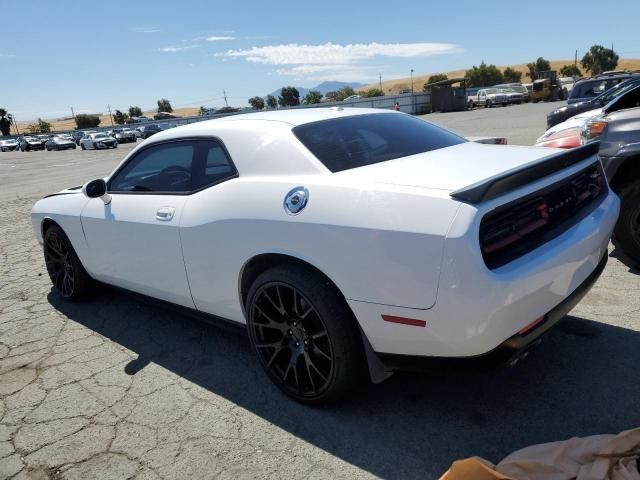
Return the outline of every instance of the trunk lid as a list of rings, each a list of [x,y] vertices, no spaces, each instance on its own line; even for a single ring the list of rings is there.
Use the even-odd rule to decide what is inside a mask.
[[[472,185],[510,170],[518,168],[545,157],[556,154],[563,150],[546,148],[505,145],[491,145],[468,142],[454,146],[344,171],[333,175],[380,183],[453,191]]]

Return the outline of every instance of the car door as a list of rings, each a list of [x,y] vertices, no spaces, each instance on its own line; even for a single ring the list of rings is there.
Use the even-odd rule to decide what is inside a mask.
[[[192,172],[197,140],[178,140],[151,145],[139,151],[114,173],[106,185],[112,201],[106,203],[101,199],[90,199],[82,213],[82,223],[88,245],[89,253],[86,263],[90,274],[99,280],[137,292],[184,306],[193,307],[182,254],[179,227],[185,201],[193,189]]]

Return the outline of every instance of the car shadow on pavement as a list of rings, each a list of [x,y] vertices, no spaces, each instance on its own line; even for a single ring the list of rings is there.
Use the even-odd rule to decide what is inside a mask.
[[[495,461],[524,446],[582,435],[617,432],[640,425],[640,334],[632,330],[569,316],[564,319],[525,360],[514,367],[476,372],[443,369],[421,374],[400,373],[379,385],[364,386],[351,397],[338,404],[317,408],[300,405],[281,394],[263,374],[249,346],[246,336],[131,297],[108,288],[101,297],[86,303],[66,303],[55,293],[49,293],[49,301],[61,313],[137,354],[138,358],[124,368],[129,375],[137,375],[150,361],[230,401],[303,440],[351,464],[383,478],[437,478],[455,459],[476,455]]]

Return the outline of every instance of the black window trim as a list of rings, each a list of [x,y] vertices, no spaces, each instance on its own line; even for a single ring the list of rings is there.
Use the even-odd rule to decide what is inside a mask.
[[[223,141],[217,136],[200,135],[198,136],[183,137],[158,141],[143,147],[133,155],[112,174],[107,182],[107,193],[119,195],[163,195],[186,196],[194,194],[232,179],[240,177],[238,171]],[[218,144],[222,149],[232,169],[232,173],[228,176],[214,182],[193,190],[183,192],[163,191],[118,191],[110,190],[112,179],[118,175],[127,165],[141,154],[151,148],[161,145],[172,144],[189,141],[202,141],[200,140],[212,141]]]

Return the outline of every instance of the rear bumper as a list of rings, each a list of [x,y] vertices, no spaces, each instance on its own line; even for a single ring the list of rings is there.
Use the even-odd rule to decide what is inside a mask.
[[[608,254],[605,253],[594,271],[564,300],[545,315],[543,321],[538,324],[531,330],[523,334],[517,333],[506,340],[490,352],[472,357],[432,357],[392,354],[377,354],[387,371],[419,371],[432,370],[436,365],[453,366],[458,366],[466,368],[495,366],[499,365],[510,364],[519,358],[533,347],[540,343],[542,337],[574,308],[590,290],[603,272],[608,260]]]
[[[523,345],[514,344],[517,334],[537,319],[547,315],[545,325],[550,326],[565,306],[572,307],[581,297],[580,291],[586,291],[599,274],[619,211],[619,198],[610,191],[605,198],[569,229],[530,252],[501,267],[491,270],[485,265],[478,247],[478,229],[468,225],[478,215],[471,207],[461,208],[446,240],[435,304],[427,310],[398,307],[347,300],[374,352],[378,353],[430,357],[452,357],[471,358],[491,352],[501,345],[511,345],[512,349],[519,349]],[[419,326],[404,325],[383,320],[382,315],[422,321]],[[531,336],[522,340],[525,344],[533,341]],[[398,288],[402,288],[402,282],[397,280]]]

